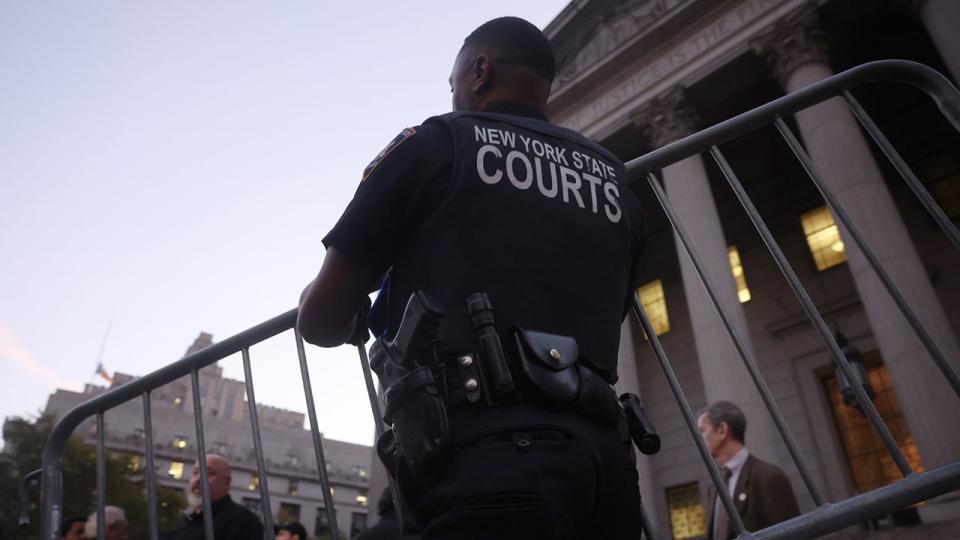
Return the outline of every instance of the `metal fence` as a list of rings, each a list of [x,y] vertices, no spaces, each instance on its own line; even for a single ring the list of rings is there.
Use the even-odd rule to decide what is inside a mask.
[[[840,96],[959,251],[960,233],[849,91],[870,82],[891,81],[912,85],[928,95],[955,129],[960,130],[960,94],[941,74],[921,64],[890,60],[862,65],[776,100],[628,162],[630,178],[647,180],[705,287],[785,443],[816,508],[803,515],[759,531],[746,531],[698,429],[690,406],[651,323],[635,297],[632,306],[675,397],[694,442],[739,539],[803,539],[816,537],[960,488],[960,460],[920,473],[912,469],[860,384],[850,385],[861,407],[905,479],[890,485],[838,502],[829,502],[814,478],[745,341],[720,302],[715,288],[706,277],[703,261],[696,252],[654,172],[690,156],[708,152],[716,162],[842,373],[851,381],[857,380],[852,368],[718,145],[769,125],[774,125],[870,264],[954,391],[960,396],[960,377],[940,350],[816,170],[813,163],[783,118],[830,98]],[[45,448],[42,468],[23,479],[21,522],[27,518],[26,485],[31,478],[41,475],[40,532],[43,540],[59,540],[62,515],[62,484],[61,453],[69,436],[83,420],[95,416],[97,428],[97,474],[96,479],[98,539],[104,539],[105,473],[104,412],[128,401],[143,398],[149,538],[158,539],[156,483],[150,397],[153,390],[186,375],[191,377],[198,458],[206,455],[198,370],[240,351],[242,356],[256,462],[266,538],[272,538],[273,530],[269,492],[262,448],[249,351],[252,346],[295,327],[296,310],[292,310],[147,375],[107,391],[70,411],[55,426]],[[293,330],[325,506],[334,538],[339,536],[302,338]],[[379,406],[364,347],[358,347],[378,436],[383,432]],[[213,525],[205,459],[199,459],[206,539],[213,540]],[[644,519],[648,539],[655,535]]]

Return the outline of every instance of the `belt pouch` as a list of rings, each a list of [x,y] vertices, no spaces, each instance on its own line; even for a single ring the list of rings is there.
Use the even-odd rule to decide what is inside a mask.
[[[577,371],[579,351],[576,340],[572,337],[554,335],[540,332],[518,329],[514,335],[516,341],[520,366],[528,381],[552,402],[569,403],[576,400],[580,391],[580,377]]]

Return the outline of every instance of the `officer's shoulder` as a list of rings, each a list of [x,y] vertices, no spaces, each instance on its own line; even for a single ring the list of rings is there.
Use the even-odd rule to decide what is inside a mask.
[[[388,147],[393,146],[398,146],[402,143],[412,143],[417,144],[428,143],[435,140],[442,140],[450,138],[450,129],[439,117],[434,116],[426,119],[420,124],[402,129],[398,135],[393,139]]]
[[[417,159],[421,156],[442,153],[442,149],[450,144],[451,137],[449,129],[438,123],[431,117],[419,125],[402,129],[374,158],[363,171],[361,179],[365,180],[387,156],[394,155],[389,159],[397,159],[406,160]]]
[[[388,146],[386,150],[390,151],[395,147],[402,147],[406,150],[416,152],[426,151],[431,152],[436,150],[440,146],[449,144],[452,138],[451,130],[448,124],[437,116],[426,118],[421,124],[403,129],[400,133]]]
[[[452,136],[451,123],[457,113],[447,113],[429,117],[423,121],[420,125],[415,128],[418,132],[426,137],[440,137],[449,138]]]

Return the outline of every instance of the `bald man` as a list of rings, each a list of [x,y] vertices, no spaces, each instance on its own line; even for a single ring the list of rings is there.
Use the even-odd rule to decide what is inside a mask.
[[[214,537],[218,539],[245,540],[263,540],[264,536],[263,527],[258,517],[248,509],[232,501],[229,492],[231,481],[231,472],[229,463],[221,456],[214,454],[207,454],[206,459],[208,482],[213,518]],[[184,520],[175,530],[165,533],[161,537],[165,540],[201,540],[205,539],[202,497],[202,487],[199,463],[194,463],[188,496],[189,505]]]

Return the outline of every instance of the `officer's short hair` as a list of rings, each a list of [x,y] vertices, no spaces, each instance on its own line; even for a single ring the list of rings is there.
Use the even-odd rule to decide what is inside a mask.
[[[734,404],[728,401],[719,401],[710,405],[704,412],[711,423],[715,428],[722,423],[727,423],[734,438],[741,443],[745,443],[745,434],[747,422],[744,414],[741,409]]]
[[[520,65],[529,68],[549,82],[553,81],[556,69],[556,62],[550,42],[540,29],[524,19],[509,16],[493,19],[481,25],[465,38],[463,48],[475,48],[488,51],[495,63]]]

